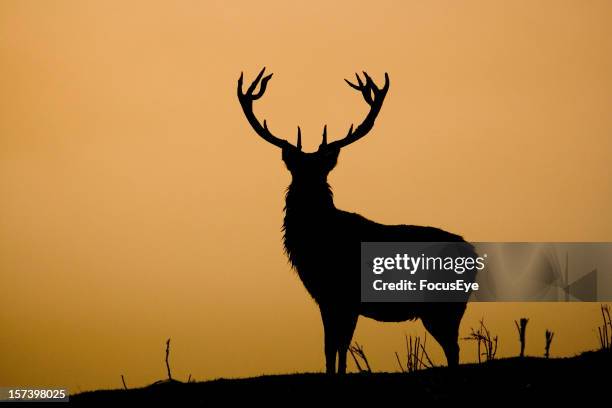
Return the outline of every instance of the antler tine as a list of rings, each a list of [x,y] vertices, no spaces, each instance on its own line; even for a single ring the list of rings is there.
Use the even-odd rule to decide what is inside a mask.
[[[296,144],[297,149],[301,151],[302,150],[301,133],[301,129],[299,125],[297,128],[297,146]]]
[[[375,120],[379,113],[389,88],[390,83],[388,73],[385,73],[385,83],[382,88],[378,88],[367,72],[363,71],[365,79],[365,85],[357,73],[356,75],[358,86],[345,79],[348,85],[361,92],[366,103],[370,106],[370,110],[363,122],[354,129],[352,124],[346,136],[342,139],[333,142],[327,145],[327,148],[335,148],[339,149],[348,145],[356,141],[366,135],[373,127]]]
[[[371,78],[367,73],[366,71],[362,71],[366,80],[366,84],[371,87],[375,89],[378,89]]]
[[[253,82],[252,82],[247,91],[247,95],[248,94],[252,95],[254,91],[262,77],[265,71],[266,67],[263,67]]]
[[[363,83],[361,79],[357,73],[355,73],[356,78],[359,85],[356,85],[345,79],[345,83],[346,81],[348,85],[357,90],[362,91],[363,87]]]
[[[345,79],[346,83],[353,88],[361,92],[364,98],[369,105],[373,104],[372,96],[372,92],[376,92],[378,90],[372,80],[366,72],[362,71],[366,80],[364,84],[359,75],[360,74],[355,73],[356,78],[359,85],[354,84]]]
[[[390,83],[389,76],[387,72],[385,72],[385,84],[383,86],[382,91],[386,94],[389,88]]]
[[[266,90],[269,81],[273,74],[270,74],[264,77],[265,66],[259,73],[255,79],[243,94],[243,72],[238,79],[238,87],[237,92],[238,98],[244,113],[249,123],[258,135],[268,142],[278,147],[282,148],[295,147],[288,142],[273,135],[268,129],[266,119],[261,125],[253,111],[253,101],[257,100],[263,96]],[[301,139],[298,134],[298,144],[301,149]],[[255,93],[255,90],[260,83],[259,91]]]
[[[373,93],[375,98],[377,96],[379,91],[380,91],[366,71],[362,71],[366,79],[366,87],[367,89],[363,92],[365,100],[371,105],[373,102],[372,95]]]
[[[353,132],[354,125],[355,124],[351,123],[349,130],[347,134],[347,136],[350,136]]]
[[[273,74],[271,73],[263,78],[261,81],[261,84],[259,92],[253,95],[252,94],[252,99],[255,100],[259,99],[264,94],[267,87],[268,81],[272,78]]]
[[[327,125],[325,124],[324,126],[322,138],[322,142],[320,146],[326,146],[327,144]]]

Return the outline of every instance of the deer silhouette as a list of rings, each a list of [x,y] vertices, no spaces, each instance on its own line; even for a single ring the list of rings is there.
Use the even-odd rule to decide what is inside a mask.
[[[282,149],[282,158],[293,178],[287,190],[283,229],[285,252],[308,292],[319,306],[324,330],[324,349],[327,373],[336,373],[336,357],[338,365],[337,373],[346,373],[347,352],[360,315],[384,322],[399,322],[420,318],[424,326],[442,347],[449,366],[456,366],[459,360],[458,330],[466,306],[466,302],[432,303],[367,303],[360,300],[360,242],[465,242],[462,237],[436,228],[410,225],[385,225],[374,222],[358,214],[337,209],[334,204],[332,190],[327,181],[327,176],[337,163],[340,150],[363,137],[372,129],[389,88],[389,76],[385,72],[385,85],[380,89],[365,71],[363,79],[356,73],[356,83],[345,80],[349,86],[360,92],[370,109],[364,120],[355,129],[352,124],[345,138],[327,143],[327,125],[323,130],[323,141],[316,152],[308,153],[302,151],[301,131],[298,125],[296,146],[273,135],[264,120],[262,125],[253,112],[253,102],[263,96],[272,74],[264,76],[265,67],[243,93],[243,73],[238,80],[238,98],[248,121],[257,134],[266,141]]]

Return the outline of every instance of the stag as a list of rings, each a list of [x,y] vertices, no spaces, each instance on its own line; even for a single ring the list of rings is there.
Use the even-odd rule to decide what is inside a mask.
[[[338,373],[345,374],[347,354],[359,316],[366,317],[385,322],[397,322],[420,319],[427,330],[443,348],[449,367],[459,363],[458,330],[466,306],[465,302],[439,303],[374,303],[360,302],[360,242],[465,242],[462,237],[436,228],[410,225],[382,225],[357,214],[335,208],[332,190],[327,181],[328,174],[336,166],[340,150],[362,138],[372,129],[389,88],[389,76],[385,73],[385,85],[380,89],[365,71],[363,80],[357,73],[355,83],[345,80],[350,87],[360,92],[370,109],[363,122],[356,127],[351,125],[346,137],[328,143],[326,124],[323,129],[322,142],[316,152],[308,153],[302,151],[301,130],[297,127],[297,145],[293,145],[286,140],[273,135],[265,120],[261,123],[253,113],[253,103],[264,95],[272,74],[264,76],[265,67],[243,93],[243,73],[238,80],[238,98],[248,122],[261,138],[282,150],[282,158],[293,179],[287,190],[283,229],[285,252],[305,287],[320,309],[324,332],[324,349],[327,373]]]

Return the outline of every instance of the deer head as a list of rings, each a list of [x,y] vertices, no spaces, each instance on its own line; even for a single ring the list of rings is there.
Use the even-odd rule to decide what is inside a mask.
[[[239,77],[237,93],[241,106],[248,121],[258,135],[268,142],[282,149],[282,158],[295,181],[325,181],[328,174],[335,166],[341,149],[365,136],[372,128],[381,108],[389,87],[389,77],[385,72],[385,85],[379,89],[368,74],[364,71],[365,83],[356,73],[356,84],[346,80],[347,84],[361,93],[366,103],[370,106],[370,110],[363,122],[355,128],[351,125],[347,134],[344,138],[328,143],[327,138],[327,125],[323,129],[322,142],[316,152],[308,153],[302,151],[301,130],[298,125],[297,132],[297,145],[293,145],[286,140],[274,136],[268,128],[266,120],[261,124],[253,112],[253,102],[263,96],[272,74],[264,76],[265,66],[243,94],[243,74]],[[256,88],[261,83],[259,91],[255,92]]]

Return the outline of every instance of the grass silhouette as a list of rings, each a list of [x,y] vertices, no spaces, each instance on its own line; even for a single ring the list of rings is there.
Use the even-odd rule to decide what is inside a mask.
[[[376,398],[377,402],[390,401],[472,403],[492,403],[515,401],[546,404],[575,402],[583,404],[591,400],[609,398],[609,380],[606,374],[612,365],[612,351],[610,345],[612,334],[612,323],[608,305],[601,305],[603,325],[598,328],[600,349],[565,358],[549,358],[553,332],[546,330],[545,357],[525,356],[523,351],[519,357],[495,358],[498,343],[497,336],[493,336],[481,319],[477,330],[472,329],[466,340],[477,341],[479,362],[450,367],[434,366],[425,350],[426,338],[406,336],[407,362],[405,368],[395,352],[401,373],[373,373],[362,345],[355,343],[350,348],[359,372],[339,376],[320,373],[304,373],[273,375],[239,379],[219,379],[197,382],[190,375],[186,383],[172,378],[169,361],[170,339],[166,341],[165,362],[169,379],[157,381],[146,387],[128,389],[123,374],[121,377],[123,388],[83,392],[69,397],[72,403],[109,405],[114,404],[133,405],[152,404],[207,405],[211,401],[263,403],[285,402],[292,406],[296,402],[317,401],[325,395],[327,400],[363,403],[363,398]],[[525,331],[527,319],[523,318],[520,323],[516,322],[520,338]]]
[[[225,404],[239,401],[260,402],[285,402],[289,405],[322,399],[349,402],[362,402],[363,398],[373,398],[377,401],[432,401],[494,404],[498,401],[566,402],[573,400],[587,402],[592,399],[609,397],[607,376],[601,374],[609,371],[612,360],[612,353],[605,351],[593,351],[569,358],[517,357],[498,359],[477,364],[463,364],[454,368],[438,367],[414,371],[410,373],[359,373],[336,376],[318,373],[275,375],[241,379],[222,379],[200,382],[161,382],[142,388],[92,391],[70,396],[71,402],[85,404],[138,404],[207,405],[215,401]]]

